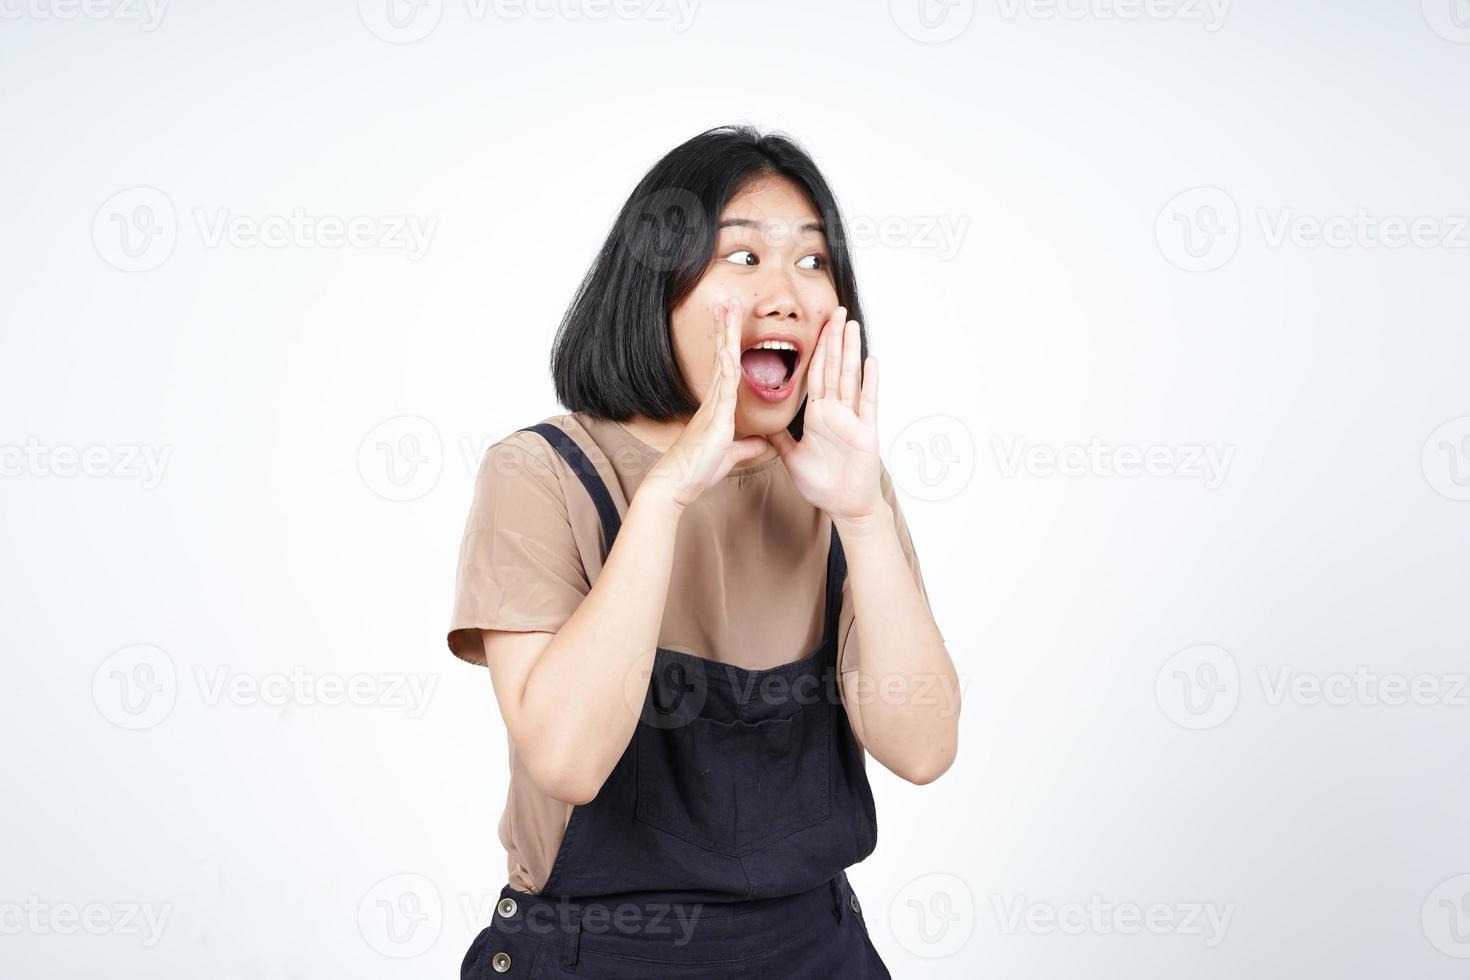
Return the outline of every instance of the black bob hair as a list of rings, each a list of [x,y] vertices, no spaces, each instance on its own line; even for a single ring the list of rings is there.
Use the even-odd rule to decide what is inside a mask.
[[[750,125],[714,127],[676,147],[651,168],[630,195],[561,322],[553,346],[550,363],[558,400],[567,410],[623,422],[637,415],[660,421],[686,418],[700,405],[680,372],[672,341],[670,313],[691,293],[714,259],[718,220],[729,201],[755,179],[773,175],[787,178],[803,191],[823,223],[837,301],[861,325],[860,365],[866,363],[867,337],[843,221],[829,186],[809,154],[792,139],[782,134],[763,134]],[[794,438],[801,438],[805,400],[787,428]]]

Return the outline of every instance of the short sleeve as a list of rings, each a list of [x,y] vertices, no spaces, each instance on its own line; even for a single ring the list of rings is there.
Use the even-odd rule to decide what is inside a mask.
[[[923,578],[918,557],[915,549],[891,479],[885,466],[881,472],[880,483],[883,494],[893,512],[895,527],[901,549],[907,561],[926,608],[933,615]],[[839,616],[838,633],[840,637],[838,655],[839,672],[845,672],[857,669],[860,659],[858,633],[855,627],[855,610],[853,606],[850,580],[843,584],[841,612]]]
[[[459,552],[453,607],[447,638],[449,648],[459,658],[480,666],[486,663],[481,629],[554,632],[563,625],[591,589],[573,533],[552,448],[532,433],[516,433],[490,447],[482,459]]]

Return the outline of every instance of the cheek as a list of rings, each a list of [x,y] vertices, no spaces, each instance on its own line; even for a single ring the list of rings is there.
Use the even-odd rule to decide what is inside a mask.
[[[694,294],[671,316],[671,337],[677,361],[686,378],[691,384],[697,382],[699,375],[698,365],[712,363],[714,351],[713,319],[706,306]]]
[[[823,283],[810,285],[800,295],[800,301],[811,317],[818,324],[825,322],[838,305],[838,300],[835,290],[830,283]]]

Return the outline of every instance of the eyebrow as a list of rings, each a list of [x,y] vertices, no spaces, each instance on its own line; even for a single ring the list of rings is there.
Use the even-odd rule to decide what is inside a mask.
[[[725,219],[718,224],[717,229],[723,229],[727,227],[742,227],[759,228],[761,223],[748,219]],[[805,223],[798,228],[798,232],[809,232],[813,231],[825,235],[825,228],[821,221]]]

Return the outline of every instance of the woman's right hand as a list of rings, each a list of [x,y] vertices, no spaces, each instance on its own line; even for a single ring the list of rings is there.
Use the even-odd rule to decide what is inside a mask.
[[[730,300],[713,309],[718,336],[712,374],[701,404],[676,441],[650,471],[649,476],[668,487],[673,502],[680,511],[720,480],[736,465],[756,458],[771,448],[769,441],[761,434],[734,439],[734,419],[740,380],[739,363],[742,311],[738,300]]]

